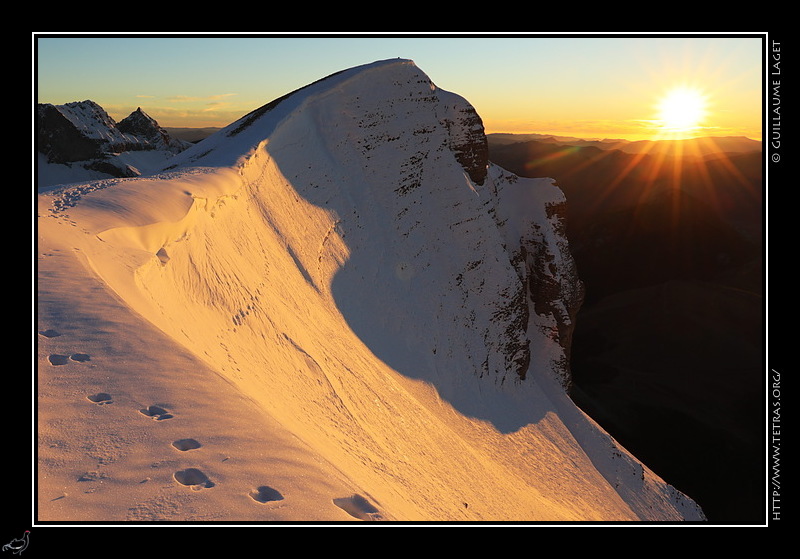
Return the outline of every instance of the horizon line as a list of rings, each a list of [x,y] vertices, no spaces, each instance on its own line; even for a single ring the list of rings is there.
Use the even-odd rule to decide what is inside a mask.
[[[683,141],[704,139],[711,138],[743,138],[752,141],[758,142],[763,144],[763,139],[759,137],[755,137],[745,134],[708,134],[696,135],[685,137],[667,137],[661,136],[629,138],[621,136],[599,136],[595,134],[585,136],[565,133],[534,131],[485,131],[485,135],[514,135],[518,136],[531,135],[546,137],[573,139],[583,141],[612,142],[666,141]],[[184,129],[195,130],[212,129],[219,130],[224,128],[228,125],[205,126],[201,125],[194,126],[182,125],[161,125],[162,128],[169,129]]]

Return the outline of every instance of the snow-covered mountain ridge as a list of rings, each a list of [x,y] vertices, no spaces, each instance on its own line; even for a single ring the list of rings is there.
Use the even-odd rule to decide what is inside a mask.
[[[169,168],[153,176],[70,185],[39,195],[40,263],[40,331],[59,330],[81,315],[81,301],[74,300],[69,318],[56,310],[65,303],[48,274],[81,268],[66,256],[69,247],[121,304],[157,328],[152,335],[201,362],[230,388],[267,416],[260,462],[214,460],[210,448],[169,461],[173,470],[191,465],[214,483],[192,494],[161,472],[158,496],[130,486],[122,502],[81,495],[54,504],[41,492],[50,519],[62,514],[137,519],[197,519],[214,504],[215,518],[270,520],[346,520],[359,500],[325,493],[335,478],[371,503],[358,518],[394,520],[702,520],[701,509],[630,455],[569,401],[569,338],[582,291],[563,232],[564,196],[549,179],[522,179],[488,163],[481,119],[465,99],[437,87],[411,60],[382,61],[337,73],[262,107],[171,159]],[[172,393],[170,427],[205,408],[218,429],[228,419],[216,416],[211,403],[188,405],[179,372],[169,376],[144,370],[133,384],[123,375],[113,376],[121,401],[141,401],[141,391]],[[139,462],[118,443],[113,461],[43,445],[40,470],[66,486],[70,481],[50,463],[86,464],[123,486],[121,471]],[[282,479],[291,487],[278,506],[257,508],[244,498],[257,475]],[[269,439],[285,441],[298,463],[332,466],[335,476],[280,477],[289,463],[274,461]],[[117,405],[101,413],[120,415],[88,429],[126,429],[125,412]],[[47,385],[52,367],[45,358],[58,342],[49,340],[40,346],[40,383]],[[243,448],[220,436],[218,452],[241,453]],[[44,389],[43,393],[56,410],[61,392]],[[45,414],[46,426],[58,425],[58,418]],[[95,383],[113,383],[98,372]]]
[[[379,292],[371,293],[375,305],[353,315],[363,322],[373,308],[392,306],[383,291],[394,287],[407,290],[412,283],[419,287],[400,299],[391,316],[408,316],[410,299],[419,299],[418,314],[407,322],[415,333],[388,332],[378,337],[379,330],[398,326],[362,323],[363,336],[377,336],[378,347],[387,339],[394,346],[396,335],[420,337],[411,347],[429,346],[432,354],[440,353],[428,333],[421,334],[417,323],[433,324],[450,315],[455,327],[472,331],[483,326],[480,343],[486,355],[469,366],[477,377],[488,375],[502,383],[508,378],[525,379],[530,359],[529,329],[547,333],[539,355],[553,361],[540,364],[546,372],[555,371],[566,387],[569,381],[565,362],[568,349],[554,333],[560,328],[567,339],[572,315],[580,304],[581,288],[563,236],[563,195],[545,179],[536,189],[515,185],[519,179],[493,166],[489,180],[488,151],[480,117],[464,99],[435,87],[426,76],[404,61],[389,61],[353,71],[339,73],[255,111],[169,162],[170,169],[182,166],[239,166],[242,173],[263,173],[263,152],[276,161],[284,176],[304,197],[319,206],[335,206],[337,230],[350,234],[349,251],[365,247],[376,260]],[[547,299],[541,296],[536,303],[552,307],[553,313],[529,313],[526,288],[541,291],[547,283],[551,286]],[[323,143],[325,157],[308,163],[293,153],[317,153]],[[447,348],[447,353],[477,356],[473,339],[469,348]],[[376,244],[373,239],[376,233],[386,236],[390,229],[386,243]],[[340,282],[350,288],[363,282],[354,279]],[[235,164],[229,155],[249,153]],[[292,146],[290,157],[284,156],[284,143]],[[368,85],[374,74],[381,76],[376,85]],[[265,142],[263,134],[274,125],[275,129]],[[450,243],[453,236],[472,240]],[[363,305],[366,285],[358,290]],[[406,349],[396,359],[409,359]],[[387,356],[395,352],[395,347],[385,348]],[[552,340],[559,349],[546,348]]]
[[[191,146],[189,142],[172,138],[156,121],[139,108],[118,123],[98,104],[90,100],[56,105],[44,103],[37,104],[36,121],[36,140],[38,176],[37,186],[47,186],[64,182],[74,182],[112,177],[133,177],[148,173],[163,166],[163,161]]]

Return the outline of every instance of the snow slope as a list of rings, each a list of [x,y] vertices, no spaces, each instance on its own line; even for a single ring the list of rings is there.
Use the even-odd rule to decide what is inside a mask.
[[[520,257],[537,250],[548,265],[537,278],[572,296],[571,260],[551,210],[564,200],[550,180],[521,179],[491,165],[485,173],[470,164],[470,139],[483,134],[480,124],[463,117],[471,109],[464,99],[438,88],[409,60],[376,61],[326,78],[256,111],[172,159],[170,168],[153,176],[66,185],[38,195],[37,521],[53,521],[457,521],[534,521],[703,520],[699,507],[636,460],[568,400],[564,345],[558,335],[570,321],[569,309],[558,299],[537,310]]]

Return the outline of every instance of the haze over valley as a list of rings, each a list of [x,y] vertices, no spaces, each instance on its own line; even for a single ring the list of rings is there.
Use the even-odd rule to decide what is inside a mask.
[[[763,188],[761,143],[745,138],[703,138],[679,142],[602,142],[544,136],[488,135],[491,161],[524,177],[553,177],[565,194],[568,207],[567,234],[580,277],[586,285],[585,301],[577,317],[572,349],[573,399],[626,445],[647,458],[650,465],[698,498],[710,519],[720,522],[757,522],[762,518],[763,380],[764,343],[763,242]],[[746,480],[734,494],[728,489],[734,480]]]

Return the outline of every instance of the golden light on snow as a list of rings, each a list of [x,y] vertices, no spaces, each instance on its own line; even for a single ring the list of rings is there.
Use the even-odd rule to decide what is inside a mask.
[[[514,308],[528,292],[504,242],[534,231],[549,274],[560,282],[577,283],[565,238],[550,211],[565,199],[551,179],[518,177],[491,166],[482,185],[474,184],[450,147],[436,155],[446,139],[463,138],[473,125],[468,101],[446,91],[423,95],[429,81],[413,64],[387,60],[346,71],[298,91],[292,102],[275,107],[230,134],[215,134],[198,147],[201,156],[167,174],[63,185],[37,194],[37,355],[38,515],[45,521],[166,521],[347,522],[367,520],[410,521],[586,521],[676,520],[702,518],[702,510],[619,446],[568,398],[560,376],[565,358],[553,312],[522,314]],[[530,347],[530,382],[521,380],[519,349]],[[553,306],[565,307],[575,291],[571,287]],[[439,131],[443,115],[463,115]]]

